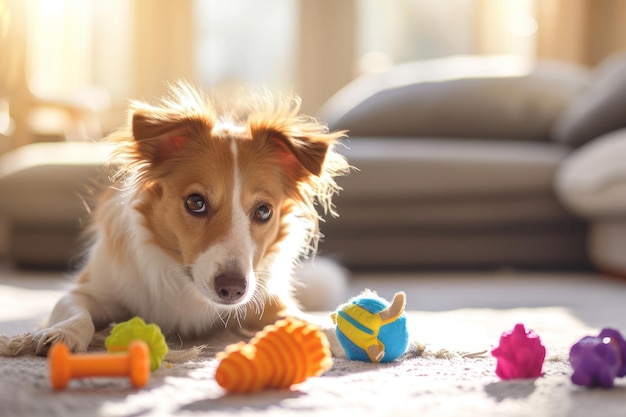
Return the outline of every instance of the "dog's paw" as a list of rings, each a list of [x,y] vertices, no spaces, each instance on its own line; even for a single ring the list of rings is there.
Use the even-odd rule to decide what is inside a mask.
[[[66,327],[58,326],[44,329],[35,334],[34,338],[35,354],[44,356],[47,355],[49,349],[55,344],[61,342],[65,343],[72,352],[79,352],[86,351],[93,337],[94,333],[93,325],[91,328],[77,331]]]
[[[33,336],[30,332],[22,335],[10,336],[0,335],[0,356],[8,356],[12,357],[33,354],[34,350]]]

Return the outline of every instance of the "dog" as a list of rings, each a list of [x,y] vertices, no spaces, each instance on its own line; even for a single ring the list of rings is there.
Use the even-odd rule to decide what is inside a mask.
[[[293,296],[293,270],[300,258],[315,253],[319,236],[318,204],[325,213],[336,214],[331,199],[340,190],[335,179],[349,171],[347,160],[336,150],[346,132],[329,132],[326,126],[300,113],[300,100],[294,96],[275,100],[266,92],[248,100],[248,110],[241,116],[218,110],[207,95],[183,81],[170,86],[167,94],[153,103],[131,101],[127,125],[108,137],[115,147],[110,185],[97,199],[90,228],[91,240],[84,265],[77,274],[75,285],[54,307],[47,326],[33,335],[32,352],[43,356],[53,344],[64,341],[72,351],[86,351],[97,330],[135,316],[159,325],[165,335],[188,339],[205,338],[228,328],[249,335],[282,317],[302,314]]]

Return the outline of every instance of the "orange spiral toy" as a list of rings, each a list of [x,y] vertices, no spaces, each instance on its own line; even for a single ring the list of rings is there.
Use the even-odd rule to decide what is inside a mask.
[[[331,367],[332,362],[328,339],[318,327],[294,318],[286,318],[266,327],[261,331],[248,343],[240,342],[226,347],[224,351],[217,354],[217,358],[220,362],[217,368],[215,377],[218,384],[231,393],[248,393],[266,389],[285,389],[295,384],[302,382],[310,376],[319,376]]]

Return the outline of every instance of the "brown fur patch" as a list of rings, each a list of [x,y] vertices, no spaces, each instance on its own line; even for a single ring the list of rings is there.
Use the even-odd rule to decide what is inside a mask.
[[[152,182],[161,190],[160,197],[154,193],[143,192],[142,202],[137,209],[146,217],[146,225],[155,237],[155,242],[176,256],[178,261],[185,266],[191,264],[199,254],[226,235],[230,229],[232,216],[232,192],[234,181],[233,175],[234,163],[230,149],[229,141],[216,139],[208,135],[190,137],[185,147],[158,166],[151,172]],[[193,194],[198,194],[204,198],[208,213],[198,216],[190,214],[184,204],[186,197]]]

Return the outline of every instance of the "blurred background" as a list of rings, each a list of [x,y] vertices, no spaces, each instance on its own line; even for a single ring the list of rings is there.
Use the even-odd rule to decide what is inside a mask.
[[[462,54],[514,54],[529,60],[548,57],[561,59],[593,66],[609,54],[626,46],[626,3],[619,0],[401,0],[268,0],[261,2],[253,0],[183,0],[174,2],[162,0],[0,0],[0,154],[36,139],[38,135],[50,135],[66,129],[73,114],[69,111],[45,118],[44,103],[57,102],[80,111],[85,109],[97,112],[104,133],[121,123],[128,98],[151,98],[164,92],[164,81],[184,78],[210,90],[234,89],[243,84],[265,85],[273,90],[294,91],[301,95],[306,112],[314,113],[334,92],[360,74],[384,69],[397,63]],[[93,126],[88,126],[90,134],[95,134]]]
[[[304,111],[313,115],[341,88],[357,78],[386,71],[398,65],[453,56],[510,56],[531,66],[539,60],[559,60],[592,69],[606,57],[626,47],[626,1],[613,0],[227,0],[0,0],[0,156],[33,143],[98,140],[124,122],[128,98],[149,99],[165,92],[165,82],[183,78],[221,95],[250,86],[265,86],[274,91],[296,92],[302,97]],[[14,223],[27,224],[29,219],[18,221],[25,208],[6,208],[8,198],[28,198],[9,187],[0,188],[0,207],[4,198],[6,217],[17,221],[0,223],[0,258],[16,250]],[[6,158],[0,176],[10,171]],[[28,234],[29,227],[24,226],[19,235]],[[34,201],[46,201],[40,194]],[[48,211],[44,204],[37,210]]]

